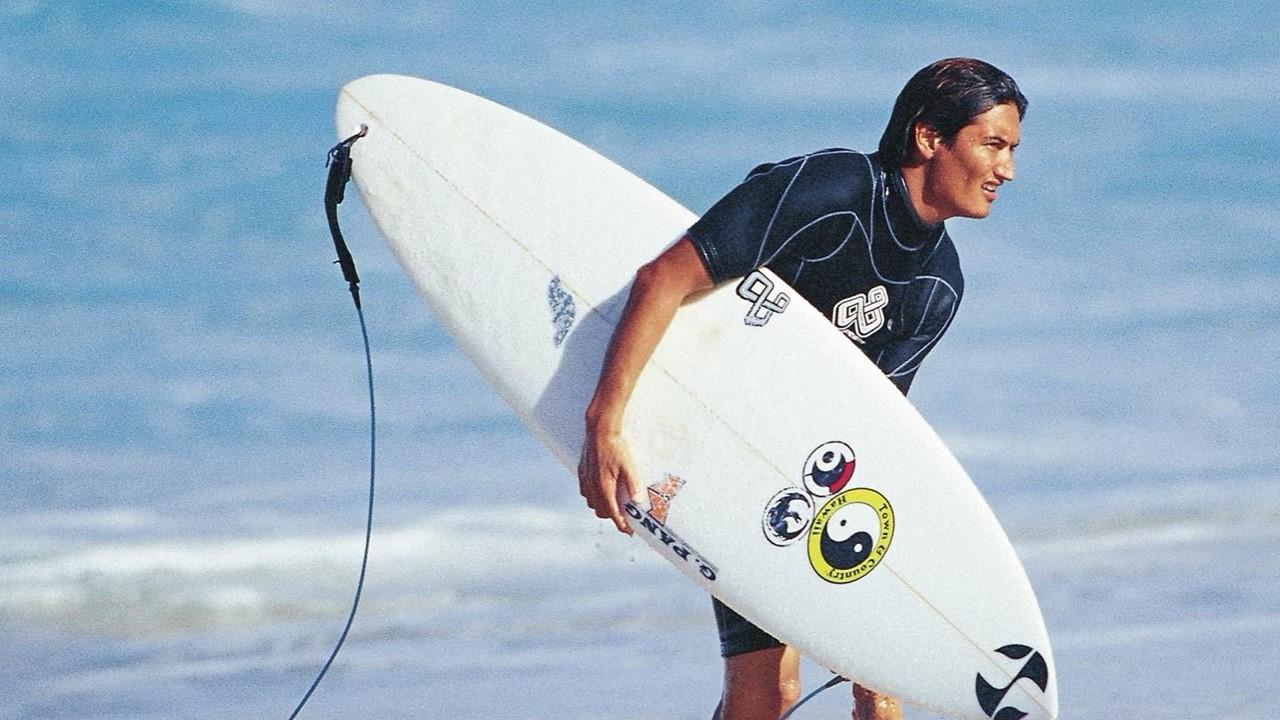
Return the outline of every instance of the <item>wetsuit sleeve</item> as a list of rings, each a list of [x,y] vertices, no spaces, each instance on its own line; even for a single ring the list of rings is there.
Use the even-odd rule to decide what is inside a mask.
[[[785,203],[787,194],[801,164],[797,163],[760,166],[742,182],[716,203],[688,230],[688,236],[699,253],[712,280],[717,283],[745,275],[764,263],[765,242],[773,222]]]
[[[829,256],[847,236],[854,220],[850,199],[866,189],[859,186],[867,182],[866,158],[850,151],[834,149],[758,167],[739,185],[712,207],[687,233],[714,282],[720,282],[745,275],[756,268],[767,265],[774,269]]]

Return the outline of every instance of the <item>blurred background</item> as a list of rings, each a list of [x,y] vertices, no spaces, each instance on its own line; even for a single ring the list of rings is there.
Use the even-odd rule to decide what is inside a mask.
[[[0,718],[287,717],[338,638],[359,569],[367,485],[367,404],[360,332],[327,235],[321,203],[336,91],[346,80],[381,71],[428,77],[495,99],[578,138],[700,213],[757,164],[829,146],[874,150],[896,93],[915,70],[942,56],[980,56],[1012,74],[1030,99],[1016,175],[986,222],[949,221],[967,276],[967,295],[954,327],[920,372],[911,397],[961,459],[1002,520],[1033,578],[1054,642],[1064,717],[1272,718],[1280,713],[1280,407],[1274,362],[1280,345],[1280,156],[1271,126],[1280,109],[1280,13],[1272,3],[948,2],[893,4],[722,2],[594,5],[554,2],[53,2],[0,0],[0,252],[0,631],[7,661],[0,673]],[[379,493],[370,574],[352,637],[303,717],[708,718],[721,684],[716,635],[706,597],[654,554],[596,522],[580,503],[574,478],[524,431],[421,306],[352,192],[341,214],[360,269],[379,392]],[[847,713],[847,690],[829,691],[805,717]],[[827,676],[806,665],[810,686]]]

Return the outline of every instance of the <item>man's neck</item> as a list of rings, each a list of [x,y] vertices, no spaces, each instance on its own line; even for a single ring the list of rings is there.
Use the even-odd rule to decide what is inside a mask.
[[[903,181],[910,206],[920,220],[927,225],[935,225],[944,221],[947,217],[938,209],[933,207],[926,202],[925,191],[926,166],[920,162],[902,166],[899,171]]]

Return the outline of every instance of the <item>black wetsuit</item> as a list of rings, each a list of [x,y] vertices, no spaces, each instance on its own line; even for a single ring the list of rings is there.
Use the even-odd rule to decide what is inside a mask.
[[[943,224],[928,226],[914,213],[898,170],[881,168],[877,154],[867,155],[844,149],[830,149],[756,168],[687,231],[713,281],[717,283],[744,276],[760,266],[768,267],[840,328],[906,394],[925,355],[934,347],[952,321],[963,292],[963,279],[956,252]],[[722,654],[728,656],[779,644],[774,639],[716,601],[716,615],[721,634]]]

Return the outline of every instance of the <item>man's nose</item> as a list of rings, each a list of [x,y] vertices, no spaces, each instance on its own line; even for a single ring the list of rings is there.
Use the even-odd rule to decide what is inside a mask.
[[[999,179],[1004,182],[1012,182],[1015,178],[1015,165],[1012,153],[1006,153],[996,167],[995,171]]]

